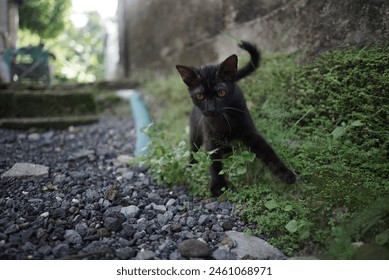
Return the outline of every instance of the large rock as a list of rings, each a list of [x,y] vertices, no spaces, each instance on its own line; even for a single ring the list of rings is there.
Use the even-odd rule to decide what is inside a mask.
[[[190,257],[199,258],[206,257],[210,256],[211,252],[207,244],[198,240],[193,239],[189,239],[182,242],[178,245],[178,252],[184,257]]]
[[[240,259],[248,255],[256,259],[285,259],[286,257],[282,252],[271,245],[262,239],[254,236],[247,236],[241,232],[231,231],[226,232],[228,237],[232,239],[235,243],[236,247],[231,249],[231,251],[236,253]]]
[[[43,165],[27,163],[16,163],[12,168],[1,175],[1,178],[38,178],[42,177],[44,178],[48,177],[49,171],[49,167],[47,167]]]

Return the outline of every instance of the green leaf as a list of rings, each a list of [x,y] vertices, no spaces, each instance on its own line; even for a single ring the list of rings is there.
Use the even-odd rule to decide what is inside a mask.
[[[268,201],[264,204],[267,209],[271,210],[279,207],[279,204],[273,199],[269,201]]]
[[[376,237],[375,235],[375,241],[377,244],[382,246],[383,245],[388,242],[389,238],[389,232],[387,231],[386,231],[382,233],[377,235]]]
[[[341,137],[346,133],[347,129],[347,127],[339,126],[341,127],[336,127],[332,132],[331,134],[335,140],[340,138]]]
[[[289,212],[293,210],[293,207],[290,205],[286,205],[284,209],[284,211]]]
[[[247,168],[242,166],[241,166],[236,169],[236,173],[239,175],[242,175],[246,173],[247,172]]]
[[[362,121],[358,120],[354,121],[350,124],[352,127],[359,127],[364,125],[364,123]]]
[[[257,156],[253,153],[247,151],[243,151],[245,152],[242,152],[240,156],[246,161],[253,162],[256,157]]]
[[[310,236],[310,232],[307,230],[308,231],[303,231],[305,232],[301,233],[299,239],[300,237],[300,240],[306,239]]]
[[[284,227],[291,233],[295,233],[298,229],[298,225],[297,221],[293,219],[294,220],[289,221],[289,223]]]

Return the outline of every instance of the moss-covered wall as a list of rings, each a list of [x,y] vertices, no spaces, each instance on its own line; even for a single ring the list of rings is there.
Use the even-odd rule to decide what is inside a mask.
[[[96,114],[97,110],[96,104],[92,94],[84,93],[54,93],[32,92],[24,91],[26,92],[8,92],[0,94],[0,118],[11,117],[23,118],[32,117],[51,117],[73,115]]]

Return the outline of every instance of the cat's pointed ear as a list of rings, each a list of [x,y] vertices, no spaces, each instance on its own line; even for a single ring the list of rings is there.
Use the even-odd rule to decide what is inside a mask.
[[[176,67],[182,78],[182,79],[187,86],[192,88],[198,86],[200,83],[200,79],[194,69],[190,67],[180,65],[176,65]]]
[[[237,71],[237,67],[238,59],[236,55],[235,54],[230,56],[221,63],[218,70],[218,75],[224,80],[233,82],[235,79]]]

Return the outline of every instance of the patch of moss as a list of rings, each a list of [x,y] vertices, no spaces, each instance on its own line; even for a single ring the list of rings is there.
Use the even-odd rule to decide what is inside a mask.
[[[35,91],[29,92],[26,91],[22,92],[15,92],[2,94],[2,99],[6,99],[3,106],[2,104],[1,117],[18,117],[22,118],[31,117],[42,117],[74,115],[91,114],[98,112],[97,111],[96,103],[93,94],[72,92],[73,93],[58,93],[36,92]]]
[[[389,46],[378,45],[369,47],[360,48],[354,47],[325,53],[311,63],[300,68],[295,73],[292,81],[288,84],[286,97],[288,98],[287,107],[292,113],[286,121],[290,123],[298,120],[308,109],[313,108],[307,117],[298,126],[309,134],[316,125],[325,125],[326,132],[333,133],[336,128],[338,135],[348,139],[368,152],[372,147],[383,148],[389,153],[389,134],[388,130],[389,116]]]

